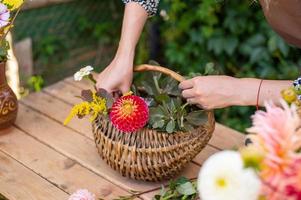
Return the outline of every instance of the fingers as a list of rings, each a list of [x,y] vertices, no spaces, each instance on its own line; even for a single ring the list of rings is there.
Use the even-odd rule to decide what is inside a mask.
[[[193,84],[194,86],[193,81],[192,79],[183,81],[179,84],[179,88],[183,90],[189,89],[193,88]]]
[[[189,98],[193,98],[195,95],[195,93],[193,89],[187,89],[182,91],[182,96],[187,99]]]
[[[197,98],[188,98],[187,101],[189,104],[198,104],[199,103]]]
[[[120,90],[122,93],[122,94],[126,94],[126,93],[130,92],[130,87],[126,86],[122,86],[121,85]]]
[[[188,98],[187,100],[187,104],[188,103],[191,105],[195,105],[201,109],[208,110],[212,109],[210,106],[205,104],[200,101],[200,99],[196,98]]]

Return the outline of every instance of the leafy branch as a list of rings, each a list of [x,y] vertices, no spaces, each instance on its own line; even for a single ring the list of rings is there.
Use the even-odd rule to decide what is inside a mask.
[[[162,187],[160,193],[160,194],[155,195],[153,198],[153,200],[196,200],[197,198],[197,188],[196,183],[195,181],[191,181],[188,179],[184,177],[182,177],[174,181],[170,181],[169,184],[169,186],[167,188],[163,186]]]

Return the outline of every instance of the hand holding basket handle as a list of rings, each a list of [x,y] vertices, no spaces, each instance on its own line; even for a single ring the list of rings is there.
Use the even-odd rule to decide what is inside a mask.
[[[151,65],[145,64],[141,65],[140,65],[136,67],[135,67],[134,71],[137,72],[149,71],[153,71],[160,72],[169,76],[180,82],[184,81],[185,79],[184,77],[177,73],[171,70],[164,67]]]

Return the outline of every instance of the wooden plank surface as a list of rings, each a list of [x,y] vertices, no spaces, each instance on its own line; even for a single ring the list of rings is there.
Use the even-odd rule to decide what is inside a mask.
[[[56,98],[44,92],[40,92],[42,93],[34,93],[22,100],[22,103],[46,115],[61,124],[63,123],[65,119],[68,115],[72,107],[73,106]],[[81,120],[77,120],[75,119],[70,122],[67,127],[69,127],[73,130],[79,132],[84,135],[93,140],[94,139],[92,134],[91,123],[88,118],[84,118]]]
[[[129,194],[113,184],[80,165],[75,161],[70,159],[55,151],[49,147],[41,143],[18,129],[14,128],[10,133],[0,137],[0,150],[4,152],[32,170],[33,171],[55,185],[62,190],[70,194],[80,188],[85,188],[94,193],[99,197],[107,199],[112,199],[119,195],[127,195]]]
[[[59,189],[33,172],[4,153],[0,151],[0,193],[10,200],[63,200],[68,198],[68,194]]]

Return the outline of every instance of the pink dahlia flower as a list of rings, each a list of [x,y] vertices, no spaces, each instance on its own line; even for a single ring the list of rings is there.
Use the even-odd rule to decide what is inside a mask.
[[[260,175],[265,185],[263,192],[269,200],[301,200],[300,198],[296,198],[301,190],[301,182],[299,178],[301,177],[300,173],[301,167],[301,154],[296,152],[301,149],[301,137],[300,122],[301,122],[294,105],[290,107],[283,100],[281,103],[282,107],[279,107],[272,103],[266,103],[266,111],[258,111],[253,117],[253,127],[247,130],[250,133],[256,133],[252,137],[255,146],[262,150],[265,155],[260,173]]]
[[[89,192],[88,190],[84,189],[80,189],[78,190],[70,196],[68,200],[95,200],[95,195]]]
[[[0,4],[0,28],[4,27],[9,24],[10,13],[6,5],[5,5],[1,3]]]

